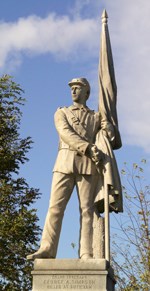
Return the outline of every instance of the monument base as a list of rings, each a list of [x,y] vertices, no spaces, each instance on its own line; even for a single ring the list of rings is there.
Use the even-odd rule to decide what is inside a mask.
[[[90,259],[86,260],[78,259],[36,259],[34,263],[34,270],[32,271],[33,279],[33,287],[32,291],[45,291],[49,290],[54,291],[67,291],[80,291],[82,290],[87,291],[91,290],[96,291],[115,291],[115,283],[113,269],[110,267],[108,262],[104,259]]]

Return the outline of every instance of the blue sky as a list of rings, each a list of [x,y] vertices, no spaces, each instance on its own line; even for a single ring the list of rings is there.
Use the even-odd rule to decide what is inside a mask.
[[[53,166],[56,158],[58,145],[58,137],[54,125],[53,117],[54,113],[59,106],[67,106],[71,103],[70,90],[67,84],[74,77],[86,77],[91,85],[91,97],[88,103],[89,108],[97,109],[98,83],[97,79],[101,22],[101,14],[105,7],[109,16],[109,28],[112,46],[118,90],[118,112],[120,129],[124,146],[116,153],[119,169],[121,169],[124,161],[131,163],[137,162],[145,157],[149,163],[150,143],[150,132],[149,128],[150,120],[149,110],[150,106],[150,88],[149,84],[150,66],[150,38],[148,37],[150,29],[149,13],[150,9],[150,0],[144,0],[144,6],[142,0],[117,0],[111,1],[105,0],[62,0],[21,0],[6,0],[0,2],[0,74],[11,74],[24,90],[27,101],[23,109],[23,115],[21,129],[21,136],[32,136],[34,143],[33,148],[28,155],[30,160],[27,164],[22,167],[21,172],[31,186],[39,188],[42,195],[41,199],[36,204],[41,226],[43,226],[48,206]],[[76,256],[71,247],[71,242],[78,243],[78,230],[79,226],[78,203],[75,191],[67,208],[61,238],[58,257],[72,257]]]

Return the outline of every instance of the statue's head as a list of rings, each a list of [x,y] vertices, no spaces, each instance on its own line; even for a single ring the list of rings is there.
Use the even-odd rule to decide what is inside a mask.
[[[73,99],[75,98],[75,95],[79,95],[77,97],[82,94],[83,96],[84,98],[85,96],[85,101],[89,98],[90,92],[90,85],[86,78],[75,78],[73,79],[68,83],[71,88],[72,97],[74,97]],[[78,100],[73,100],[75,101],[76,101]]]

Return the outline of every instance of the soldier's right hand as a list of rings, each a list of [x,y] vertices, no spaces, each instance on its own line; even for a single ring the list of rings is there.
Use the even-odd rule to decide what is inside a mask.
[[[89,145],[87,149],[87,152],[89,156],[96,165],[97,165],[102,162],[103,158],[103,154],[102,151],[99,150],[96,145],[92,144],[93,145]]]

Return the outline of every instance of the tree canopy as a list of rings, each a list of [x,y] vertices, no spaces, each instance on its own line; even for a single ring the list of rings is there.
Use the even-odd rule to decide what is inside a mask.
[[[144,158],[139,164],[135,163],[133,164],[132,168],[126,163],[124,163],[124,169],[122,169],[122,180],[124,196],[124,213],[118,217],[117,219],[115,215],[116,223],[113,227],[118,230],[115,234],[114,239],[112,243],[112,247],[113,253],[112,258],[114,269],[116,272],[116,277],[118,284],[117,291],[150,291],[150,197],[150,185],[146,181],[144,174],[144,169],[146,165],[146,161]]]
[[[19,176],[20,166],[29,160],[26,156],[32,145],[32,141],[30,137],[22,138],[20,134],[20,125],[22,113],[21,110],[21,106],[24,105],[25,100],[22,96],[23,92],[19,84],[15,83],[12,77],[6,75],[0,78],[0,274],[0,289],[9,291],[20,290],[31,290],[31,274],[32,263],[26,260],[26,256],[35,250],[37,246],[39,238],[40,230],[39,226],[37,225],[38,219],[36,212],[32,205],[40,196],[38,189],[32,188],[30,187],[24,178]]]

